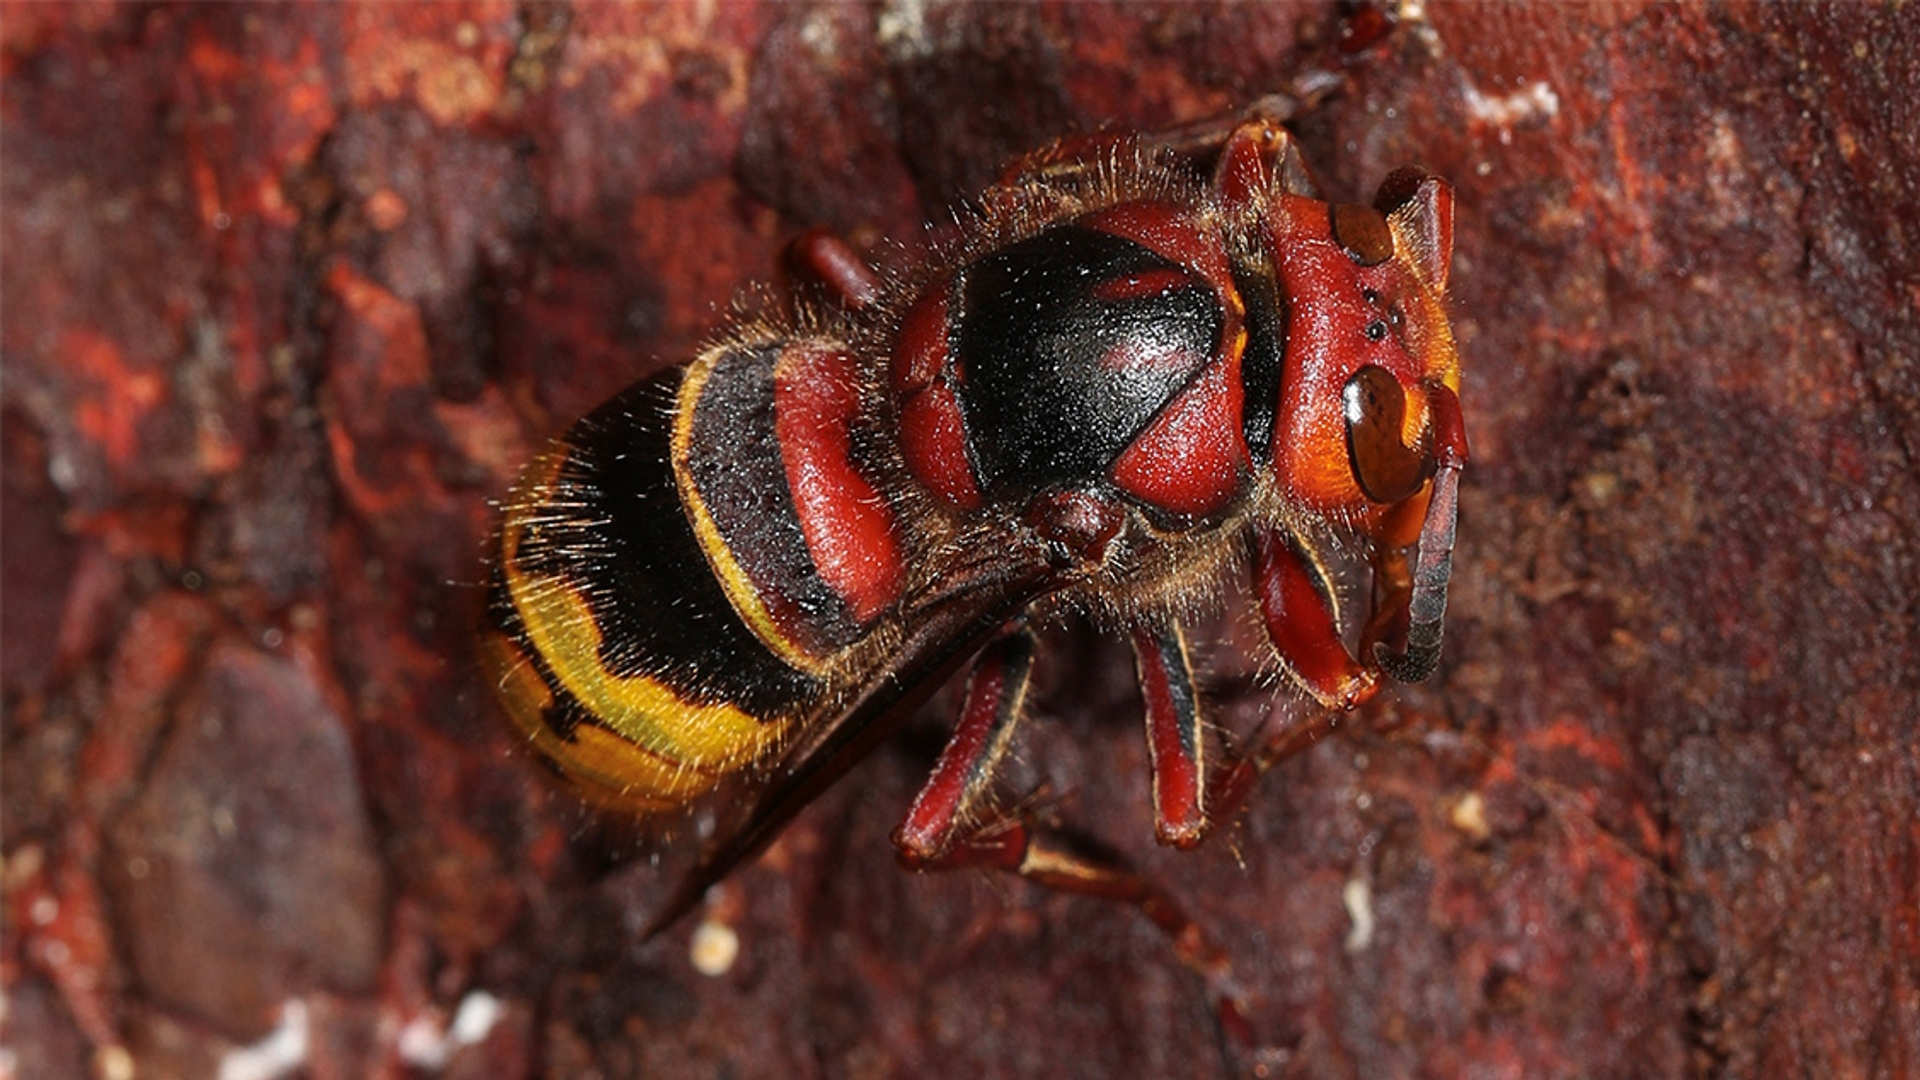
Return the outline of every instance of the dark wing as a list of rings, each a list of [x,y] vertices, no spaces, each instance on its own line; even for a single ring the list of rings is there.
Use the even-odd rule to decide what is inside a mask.
[[[901,605],[907,614],[902,640],[883,665],[861,683],[793,724],[798,734],[771,763],[757,770],[762,782],[735,793],[736,799],[713,808],[696,858],[648,920],[642,936],[651,937],[684,916],[716,882],[760,852],[797,813],[865,758],[924,701],[1034,600],[1060,587],[1063,579],[1045,544],[977,544],[966,561],[948,567],[930,587]]]

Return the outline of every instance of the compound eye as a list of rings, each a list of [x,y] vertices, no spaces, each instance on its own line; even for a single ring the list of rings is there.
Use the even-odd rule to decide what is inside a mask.
[[[1381,366],[1369,365],[1361,367],[1343,388],[1342,399],[1350,461],[1361,490],[1372,501],[1385,504],[1398,502],[1414,494],[1434,471],[1435,463],[1427,445],[1431,433],[1423,433],[1418,447],[1408,447],[1401,441],[1406,409],[1406,394],[1398,379]]]

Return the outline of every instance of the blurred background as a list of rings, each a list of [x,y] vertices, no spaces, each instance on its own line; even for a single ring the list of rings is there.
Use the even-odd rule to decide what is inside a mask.
[[[1920,1067],[1920,170],[1920,24],[1896,5],[969,4],[891,0],[868,4],[9,5],[0,16],[0,640],[4,1073],[22,1077],[945,1077],[950,1076],[1911,1077]],[[1361,202],[1392,167],[1415,162],[1452,179],[1459,196],[1452,301],[1472,443],[1441,677],[1384,697],[1266,779],[1239,825],[1196,854],[1156,851],[1129,654],[1082,626],[1051,629],[1014,781],[1171,884],[1230,957],[1251,998],[1257,1053],[1225,1046],[1200,983],[1136,911],[973,874],[909,876],[886,843],[941,742],[945,696],[722,890],[708,916],[740,949],[692,963],[692,923],[641,945],[631,903],[646,870],[611,856],[512,746],[470,653],[492,505],[539,442],[637,376],[686,358],[744,286],[774,279],[780,243],[803,227],[831,226],[886,263],[911,259],[921,222],[994,177],[1007,158],[1070,134],[1227,115],[1312,73],[1329,92],[1293,125],[1329,193]],[[1222,723],[1245,732],[1277,704],[1243,620],[1207,632],[1206,685]]]

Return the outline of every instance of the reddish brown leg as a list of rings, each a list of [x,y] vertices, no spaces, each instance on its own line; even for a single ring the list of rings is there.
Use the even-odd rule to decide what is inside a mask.
[[[1011,872],[1051,889],[1134,905],[1168,936],[1180,961],[1203,978],[1227,1035],[1243,1050],[1255,1045],[1245,1006],[1245,994],[1235,977],[1228,959],[1169,892],[1116,857],[1086,852],[1022,816],[999,820],[971,832],[937,859],[915,862],[917,868],[931,870],[986,868]]]
[[[978,810],[1021,714],[1033,658],[1034,638],[1025,628],[1018,628],[996,640],[983,651],[970,674],[959,721],[932,773],[893,839],[903,861],[916,868],[932,867],[949,854],[959,839],[978,827]]]
[[[1311,716],[1273,732],[1257,731],[1255,740],[1236,751],[1227,754],[1222,766],[1209,779],[1206,794],[1211,822],[1215,824],[1235,820],[1264,773],[1279,763],[1311,747],[1330,731],[1340,718],[1340,713],[1322,708],[1314,708]]]
[[[1292,680],[1328,709],[1349,710],[1370,699],[1378,688],[1378,674],[1353,657],[1342,640],[1335,597],[1325,569],[1292,535],[1281,529],[1259,528],[1255,536],[1255,583],[1263,620],[1282,663]]]
[[[814,229],[800,235],[789,243],[784,254],[785,269],[796,284],[811,287],[835,303],[852,311],[866,308],[877,300],[882,289],[882,279],[864,258],[840,237],[824,229]]]
[[[1315,743],[1341,716],[1371,698],[1379,689],[1379,673],[1350,654],[1342,638],[1336,599],[1325,567],[1288,530],[1260,527],[1254,533],[1254,587],[1266,628],[1286,674],[1321,706],[1311,718],[1264,737],[1231,756],[1206,787],[1209,812],[1215,821],[1230,820],[1240,809],[1261,775],[1275,764]],[[1376,585],[1389,593],[1392,606],[1376,609],[1384,613],[1400,606],[1404,561],[1397,576],[1391,559],[1379,564]],[[1376,615],[1367,632],[1391,633],[1391,617]]]
[[[1052,889],[1113,900],[1136,906],[1172,940],[1178,959],[1204,977],[1230,1035],[1243,1047],[1253,1045],[1239,989],[1226,958],[1168,891],[1114,857],[1083,851],[1023,816],[981,818],[982,801],[1021,712],[1035,645],[1031,633],[1021,627],[997,640],[984,651],[968,681],[959,724],[894,839],[903,862],[919,870],[995,869],[1014,873]],[[1144,635],[1140,644],[1143,668],[1160,667],[1164,696],[1184,692],[1191,702],[1191,678],[1176,631],[1164,636]],[[1200,807],[1198,757],[1193,758],[1192,782],[1196,788],[1189,801]],[[1177,707],[1170,711],[1162,701],[1161,722],[1174,726]],[[1176,757],[1194,753],[1177,745],[1167,748]],[[1197,733],[1189,739],[1174,732],[1175,743],[1197,743]]]
[[[1163,631],[1137,630],[1133,636],[1139,681],[1145,702],[1157,839],[1162,843],[1181,848],[1194,848],[1204,837],[1209,819],[1206,803],[1204,732],[1192,675],[1180,626],[1176,624]]]

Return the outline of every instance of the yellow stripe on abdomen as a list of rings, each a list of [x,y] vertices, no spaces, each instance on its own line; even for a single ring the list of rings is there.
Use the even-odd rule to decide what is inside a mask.
[[[532,644],[561,686],[599,721],[650,754],[707,773],[730,773],[761,755],[783,732],[785,724],[756,717],[731,704],[689,702],[661,681],[643,674],[624,676],[608,671],[599,658],[602,634],[586,601],[572,588],[558,581],[529,578],[514,569],[509,559],[507,578],[513,601]]]

